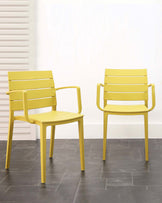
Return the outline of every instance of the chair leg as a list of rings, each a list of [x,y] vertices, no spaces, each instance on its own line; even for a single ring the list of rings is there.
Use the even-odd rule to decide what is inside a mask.
[[[84,153],[84,139],[83,124],[83,118],[78,121],[79,132],[79,136],[80,150],[80,159],[81,167],[81,171],[84,171],[85,169]]]
[[[8,169],[9,169],[10,163],[11,150],[12,146],[12,142],[13,132],[14,121],[11,117],[9,121],[8,137],[7,146],[6,157],[6,161],[5,168]]]
[[[148,148],[148,113],[145,113],[144,116],[145,130],[145,161],[149,161]]]
[[[106,149],[107,135],[107,128],[108,114],[106,113],[104,113],[104,126],[103,139],[103,160],[106,160]]]
[[[40,147],[41,163],[41,183],[45,183],[46,181],[46,126],[42,124],[40,127]]]
[[[50,149],[49,158],[52,158],[53,156],[54,143],[55,133],[55,126],[51,126],[51,136],[50,145]]]

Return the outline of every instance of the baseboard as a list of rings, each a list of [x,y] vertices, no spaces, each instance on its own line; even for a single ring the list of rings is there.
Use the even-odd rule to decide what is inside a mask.
[[[144,127],[143,123],[109,123],[108,127],[107,138],[110,139],[143,139],[144,137]],[[56,126],[56,133],[55,138],[58,139],[78,139],[78,128],[77,123],[71,123],[73,124],[62,125]],[[103,137],[103,124],[101,123],[85,123],[84,126],[84,138],[87,139],[102,139]],[[154,123],[149,123],[149,138],[162,138],[162,122],[156,122]],[[12,137],[15,140],[35,140],[36,136],[31,137],[23,135],[17,135]],[[48,127],[47,130],[47,139],[50,139],[50,127]],[[0,135],[0,140],[6,140],[8,136],[4,135]],[[39,127],[37,130],[37,139],[39,139],[40,138],[39,133]]]
[[[143,139],[144,137],[144,124],[142,123],[109,123],[108,127],[107,138],[112,139]],[[61,126],[56,126],[56,139],[77,139],[78,137],[78,131],[77,124],[73,124],[69,125]],[[87,139],[102,139],[103,137],[103,124],[101,123],[85,123],[84,126],[84,138]],[[149,123],[149,138],[162,138],[162,124],[161,122],[157,123],[158,122],[154,123]],[[50,137],[50,131],[48,128],[47,135],[48,140]]]
[[[36,134],[37,136],[35,125],[30,125],[29,130],[27,132],[23,133],[20,131],[14,129],[13,138],[13,140],[36,140],[37,138]],[[7,133],[4,133],[0,134],[0,140],[5,140],[3,141],[7,140],[8,136]],[[25,129],[27,128],[26,126]]]
[[[144,124],[142,123],[109,123],[107,133],[107,138],[114,139],[143,139],[144,137]],[[85,138],[90,138],[88,139],[95,138],[103,138],[103,124],[99,124],[89,124],[85,125],[85,134],[86,132]],[[149,123],[148,131],[149,137],[150,138],[162,138],[162,123]]]

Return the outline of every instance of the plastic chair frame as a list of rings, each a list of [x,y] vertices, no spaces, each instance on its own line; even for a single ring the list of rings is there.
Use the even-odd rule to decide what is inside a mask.
[[[152,107],[146,112],[134,112],[126,113],[116,112],[110,111],[112,112],[107,112],[105,109],[100,106],[100,91],[101,87],[105,87],[104,86],[102,83],[98,83],[97,86],[97,97],[96,102],[98,109],[99,109],[104,112],[104,120],[103,141],[103,160],[106,160],[106,150],[107,132],[107,128],[108,116],[109,114],[116,115],[144,115],[145,131],[145,161],[149,161],[148,148],[148,112],[152,111],[154,109],[155,105],[155,88],[154,84],[150,84],[149,83],[148,88],[151,87],[152,89]],[[145,104],[147,108],[148,105],[148,100],[145,100]],[[107,103],[107,99],[106,102],[104,99],[104,105],[105,107]]]
[[[85,171],[84,154],[84,145],[83,124],[83,117],[80,117],[64,121],[43,123],[41,122],[35,121],[29,118],[28,110],[28,91],[30,90],[15,90],[11,91],[8,91],[6,94],[10,95],[17,92],[22,93],[23,108],[24,116],[24,121],[28,122],[32,124],[36,124],[40,126],[40,146],[41,166],[41,183],[45,183],[46,181],[46,130],[47,126],[51,126],[51,132],[50,147],[49,158],[52,158],[53,154],[54,146],[55,126],[56,125],[71,123],[76,121],[78,122],[79,134],[80,153],[80,157],[81,171]],[[9,121],[8,138],[6,156],[6,161],[5,168],[9,170],[11,153],[12,141],[13,131],[14,121],[17,120],[21,120],[23,119],[18,116],[14,116],[14,110],[10,109],[9,116]],[[55,88],[56,92],[57,91],[64,89],[73,88],[77,90],[78,110],[78,114],[80,114],[82,110],[80,87],[76,86],[69,86],[65,87]],[[56,104],[52,106],[52,111],[56,111]],[[10,102],[10,108],[11,106],[11,100]]]

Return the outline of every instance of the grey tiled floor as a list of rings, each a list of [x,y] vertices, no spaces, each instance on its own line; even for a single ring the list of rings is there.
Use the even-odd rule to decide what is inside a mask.
[[[81,173],[80,169],[79,150],[79,144],[78,140],[55,140],[55,147],[53,160],[48,159],[49,147],[49,140],[47,140],[47,178],[46,185],[44,186],[40,184],[40,160],[39,149],[40,151],[39,141],[13,141],[10,169],[9,171],[4,170],[5,161],[6,141],[0,141],[0,202],[17,203],[21,202],[32,203],[54,203],[52,202],[59,203],[162,203],[162,140],[149,140],[149,151],[150,159],[149,163],[145,163],[144,158],[144,140],[108,140],[107,151],[107,158],[106,162],[102,162],[102,140],[85,140],[85,173]]]

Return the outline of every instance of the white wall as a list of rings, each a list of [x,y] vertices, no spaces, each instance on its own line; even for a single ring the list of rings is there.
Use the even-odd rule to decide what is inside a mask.
[[[152,3],[153,1],[131,1],[131,4],[125,3],[127,1],[119,1],[124,3],[119,4],[118,1],[112,1],[115,3],[104,3],[110,1],[93,1],[87,0],[86,3],[76,3],[80,0],[70,1],[63,1],[47,0],[38,0],[38,25],[37,29],[38,41],[37,39],[38,47],[37,68],[43,70],[52,70],[54,75],[55,83],[56,87],[71,85],[77,85],[81,87],[83,110],[85,117],[85,138],[102,138],[102,113],[96,108],[96,84],[99,82],[104,82],[104,68],[147,68],[148,72],[149,82],[155,83],[156,91],[156,107],[154,111],[149,114],[149,137],[162,137],[162,58],[162,4],[158,3]],[[110,116],[109,138],[140,138],[144,137],[143,124],[143,120],[142,116],[123,117],[121,116]],[[58,93],[58,109],[71,111],[73,110],[77,111],[77,104],[74,100],[76,100],[75,91],[62,91],[63,97]],[[77,124],[70,124],[72,125],[58,126],[56,133],[56,138],[77,138]]]

